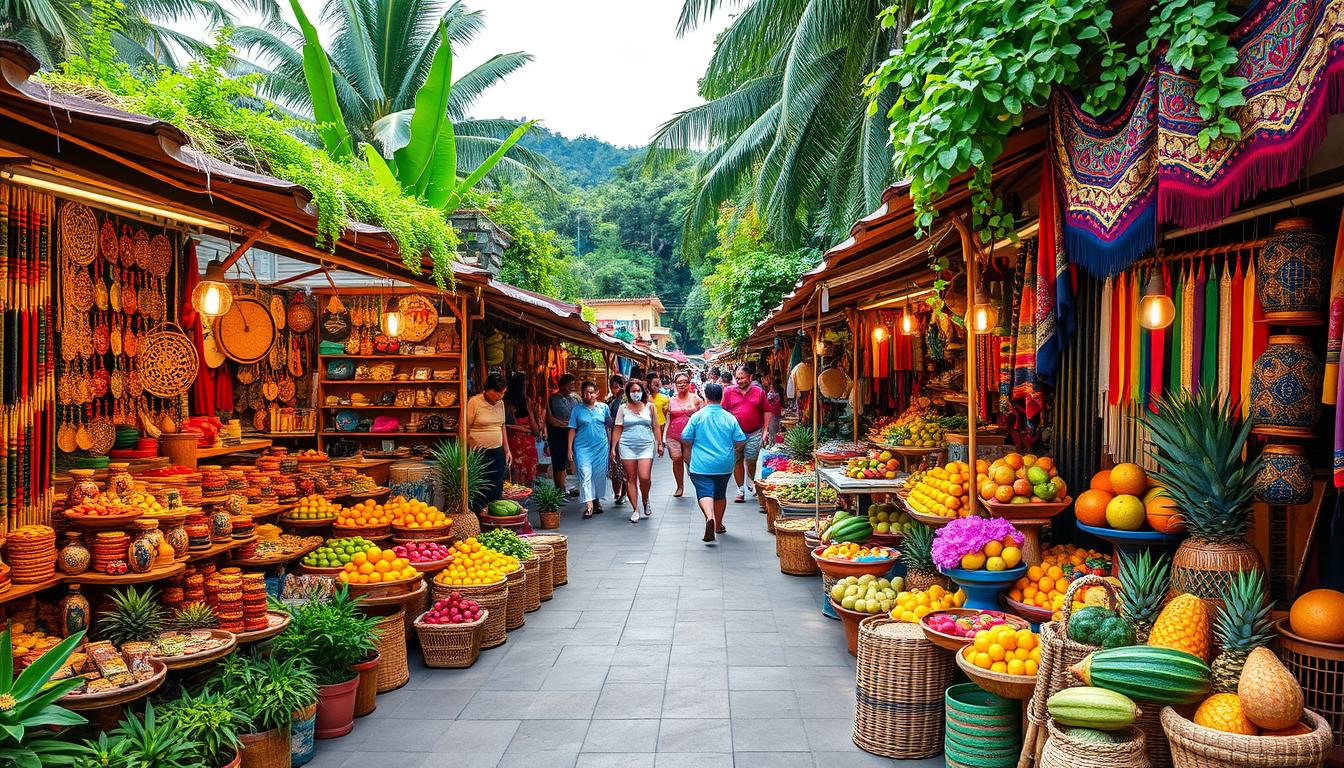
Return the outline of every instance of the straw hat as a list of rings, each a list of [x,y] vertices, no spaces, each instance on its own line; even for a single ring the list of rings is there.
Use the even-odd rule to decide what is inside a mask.
[[[850,382],[849,375],[841,368],[832,366],[821,373],[818,380],[820,390],[823,396],[834,399],[844,397],[849,388]]]
[[[809,362],[801,362],[794,366],[790,374],[797,391],[802,392],[812,391],[815,385],[814,366]]]

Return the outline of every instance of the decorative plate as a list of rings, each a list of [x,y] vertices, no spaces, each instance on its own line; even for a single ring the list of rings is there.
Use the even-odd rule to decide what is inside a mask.
[[[122,266],[128,268],[133,267],[135,263],[135,258],[134,241],[132,237],[128,226],[123,225],[122,229],[122,233],[119,238],[117,251],[119,260]]]
[[[287,323],[291,331],[302,334],[311,329],[314,318],[313,308],[303,299],[304,293],[296,293],[294,299],[288,306],[286,312]]]
[[[254,297],[240,296],[235,298],[232,306],[228,313],[217,319],[213,327],[215,338],[215,343],[228,358],[237,362],[247,364],[255,363],[265,359],[276,339],[277,332],[268,307]]]
[[[401,340],[414,343],[428,339],[438,328],[439,315],[437,308],[430,299],[422,295],[416,294],[402,297],[397,308],[401,311],[403,328],[399,336]]]
[[[136,231],[133,238],[132,251],[135,264],[141,268],[147,270],[151,259],[151,253],[150,238],[147,232],[142,228]]]
[[[338,430],[343,431],[350,432],[355,430],[359,423],[359,416],[355,411],[349,410],[345,410],[337,413],[334,418],[334,422]]]
[[[176,323],[167,323],[143,337],[139,368],[141,383],[145,391],[155,396],[167,398],[176,397],[187,391],[195,380],[199,369],[199,360],[194,344]]]
[[[148,261],[141,266],[151,274],[159,278],[166,277],[171,270],[173,263],[173,249],[170,241],[164,234],[156,234],[150,239]]]
[[[93,262],[98,252],[98,226],[96,218],[92,210],[84,204],[67,201],[61,206],[60,215],[62,252],[74,263],[83,266]]]

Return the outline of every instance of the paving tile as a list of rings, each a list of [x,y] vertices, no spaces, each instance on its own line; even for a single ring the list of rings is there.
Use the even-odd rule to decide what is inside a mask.
[[[555,666],[546,672],[540,686],[540,690],[553,691],[569,691],[600,690],[607,678],[609,667],[604,665],[582,665],[576,664]]]
[[[738,752],[765,751],[786,751],[807,752],[810,748],[801,718],[735,718],[731,721],[732,733],[733,751]]]
[[[704,719],[663,719],[658,739],[658,751],[676,753],[723,753],[732,751],[732,741],[730,720],[723,718],[708,718]]]
[[[664,686],[658,683],[609,683],[603,686],[593,719],[603,719],[659,718],[661,711]]]
[[[656,755],[655,768],[734,768],[734,756],[730,753],[680,753],[660,752]]]
[[[837,752],[850,750],[861,751],[853,742],[852,737],[854,722],[853,717],[837,718],[827,718],[809,717],[804,719],[804,726],[808,738],[809,748],[813,751]]]
[[[479,690],[466,706],[460,716],[464,720],[516,720],[533,702],[537,694],[531,691],[505,691]]]
[[[664,695],[662,713],[662,719],[689,719],[726,718],[730,716],[729,694],[728,690],[716,690],[697,687],[667,687]]]
[[[730,694],[731,716],[735,718],[757,718],[798,717],[802,715],[797,696],[793,690],[732,690]]]
[[[506,753],[498,763],[496,768],[574,768],[578,757],[578,753],[546,752],[536,753]]]
[[[655,753],[605,753],[589,752],[579,754],[576,768],[654,768],[655,760]]]
[[[507,749],[514,734],[522,721],[515,719],[510,720],[476,721],[458,720],[441,733],[433,751],[447,753],[464,747],[474,753],[492,753],[503,754]]]
[[[617,649],[614,645],[566,645],[560,652],[556,661],[556,665],[611,665]]]
[[[608,671],[605,682],[650,683],[665,683],[668,672],[667,663],[659,664],[631,666],[611,666]]]
[[[786,667],[766,666],[730,666],[728,670],[729,686],[730,690],[773,690],[792,689],[794,681],[790,668]]]
[[[593,720],[589,728],[582,748],[582,752],[613,752],[618,753],[654,751],[658,741],[659,723],[658,719],[626,719],[624,720]]]
[[[736,752],[735,757],[735,768],[814,768],[813,757],[810,753],[802,752]],[[843,760],[824,764],[816,763],[815,768],[847,768],[851,764]]]
[[[538,691],[523,715],[525,719],[584,720],[592,718],[599,695],[597,691]]]
[[[671,646],[665,643],[648,643],[646,644],[624,644],[617,648],[611,660],[612,666],[640,666],[661,665],[666,666],[670,661]]]
[[[520,724],[505,752],[512,753],[526,753],[551,752],[577,753],[581,749],[588,727],[587,720],[526,720]]]

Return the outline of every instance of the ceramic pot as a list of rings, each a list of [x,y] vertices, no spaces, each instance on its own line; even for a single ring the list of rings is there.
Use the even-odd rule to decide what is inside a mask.
[[[71,635],[89,629],[90,617],[90,605],[87,599],[82,595],[78,583],[69,586],[69,592],[66,597],[62,599],[59,605],[59,613],[63,635],[67,637]]]
[[[153,569],[159,554],[157,540],[143,532],[137,534],[129,546],[127,553],[127,562],[131,571],[135,573],[144,573]]]
[[[101,491],[97,483],[93,478],[95,470],[87,469],[73,469],[68,472],[74,480],[67,493],[67,507],[75,507],[84,501],[98,496]]]
[[[129,463],[112,463],[108,464],[109,474],[106,491],[119,497],[126,497],[135,492],[136,486],[135,479],[128,470]]]
[[[67,575],[75,575],[85,572],[90,566],[92,555],[83,541],[83,533],[76,531],[70,531],[66,534],[68,540],[60,552],[58,563],[61,572]]]
[[[1262,454],[1263,464],[1256,480],[1256,497],[1265,503],[1279,505],[1291,505],[1308,503],[1312,497],[1312,471],[1302,446],[1273,444],[1266,446]]]
[[[231,517],[228,511],[221,506],[215,509],[210,518],[210,537],[213,542],[223,542],[231,540],[232,536],[232,526]]]
[[[354,716],[355,696],[359,678],[356,674],[345,682],[320,687],[314,736],[319,739],[327,739],[336,738],[347,734],[354,728]]]
[[[290,738],[291,766],[295,768],[305,765],[311,761],[315,755],[315,742],[314,735],[317,705],[313,704],[303,710],[293,713]]]
[[[1272,235],[1267,238],[1257,259],[1257,293],[1264,307],[1266,320],[1270,322],[1290,322],[1319,316],[1323,309],[1324,287],[1328,277],[1325,271],[1324,239],[1314,231],[1311,220],[1304,218],[1289,218],[1277,223]]]
[[[190,545],[190,538],[183,523],[179,522],[170,525],[165,533],[166,538],[173,551],[175,559],[183,560],[187,558]]]
[[[1321,362],[1311,349],[1306,337],[1298,335],[1275,335],[1269,337],[1267,347],[1255,362],[1252,375],[1252,419],[1257,426],[1272,426],[1308,429],[1314,427],[1318,414],[1318,389],[1322,380]]]

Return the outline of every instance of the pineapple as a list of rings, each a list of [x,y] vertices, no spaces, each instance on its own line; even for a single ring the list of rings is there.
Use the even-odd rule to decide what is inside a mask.
[[[804,462],[811,460],[813,453],[813,433],[810,427],[802,426],[797,426],[786,431],[783,437],[783,445],[789,457],[795,461]]]
[[[1137,554],[1124,550],[1120,552],[1119,575],[1123,597],[1122,611],[1125,618],[1131,623],[1140,641],[1146,641],[1161,610],[1169,585],[1169,560],[1163,553],[1154,557],[1150,549],[1140,549]]]
[[[1221,732],[1253,736],[1258,735],[1259,729],[1245,716],[1240,700],[1236,694],[1228,693],[1215,693],[1206,699],[1198,708],[1193,718],[1195,724]]]
[[[148,587],[142,592],[132,586],[122,590],[114,591],[110,597],[112,608],[97,620],[98,637],[118,645],[128,641],[148,641],[159,635],[164,628],[167,609],[158,602],[156,592],[152,587]]]
[[[942,583],[942,579],[933,562],[931,552],[933,537],[933,529],[927,525],[917,524],[905,534],[899,547],[900,557],[907,569],[906,582],[907,589],[926,589],[933,584]]]
[[[1215,615],[1214,634],[1222,649],[1215,658],[1212,667],[1215,692],[1237,692],[1239,681],[1248,656],[1256,648],[1267,645],[1273,636],[1271,614],[1272,604],[1265,600],[1264,575],[1259,571],[1243,571],[1235,574],[1223,595],[1223,602]]]
[[[1196,656],[1207,663],[1210,652],[1210,631],[1208,610],[1203,600],[1195,595],[1181,594],[1174,599],[1159,613],[1146,645],[1176,649]]]
[[[218,619],[211,607],[200,602],[187,605],[180,609],[173,618],[172,624],[176,629],[186,631],[196,629],[204,629],[216,627],[218,623]]]

